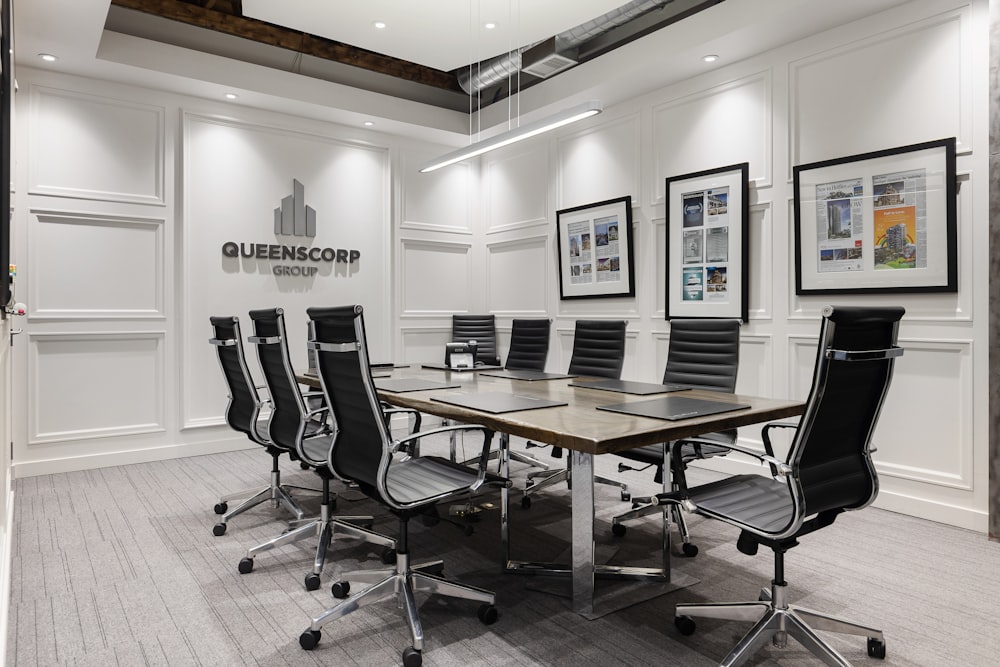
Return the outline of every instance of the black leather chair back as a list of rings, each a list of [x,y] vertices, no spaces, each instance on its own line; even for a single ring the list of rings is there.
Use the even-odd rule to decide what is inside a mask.
[[[330,464],[336,475],[356,481],[365,493],[379,498],[378,486],[383,466],[387,469],[391,458],[388,444],[391,439],[382,415],[382,410],[371,375],[361,305],[337,307],[314,307],[306,310],[314,328],[313,346],[317,349],[318,374],[338,429],[330,455]]]
[[[510,346],[504,368],[516,370],[531,370],[544,371],[548,354],[551,322],[549,319],[539,318],[535,319],[512,319],[512,325]]]
[[[497,338],[494,314],[478,315],[454,314],[452,320],[452,342],[459,342],[466,343],[473,340],[477,341],[477,363],[492,365],[500,365],[497,347]]]
[[[740,319],[671,319],[670,324],[669,351],[663,380],[663,384],[682,384],[695,388],[734,393],[739,363]]]
[[[271,395],[272,413],[269,425],[269,434],[272,442],[297,453],[309,463],[318,463],[303,452],[301,445],[307,422],[306,407],[297,383],[290,359],[282,308],[251,310],[249,314],[254,326],[254,334],[249,340],[255,345],[262,372]]]
[[[625,348],[626,320],[577,320],[575,330],[573,350],[569,366],[568,373],[576,375],[620,379],[624,360]]]
[[[234,316],[211,316],[210,320],[214,335],[210,342],[216,349],[218,358],[229,392],[229,402],[226,412],[226,420],[230,427],[237,431],[245,434],[254,442],[263,445],[270,444],[258,431],[256,426],[260,416],[261,401],[255,384],[246,363],[238,318]]]
[[[870,457],[870,443],[891,379],[895,357],[903,351],[896,347],[899,322],[905,311],[900,307],[828,307],[824,311],[812,387],[787,459],[800,486],[805,516],[833,510],[862,508],[872,502],[879,491],[877,476]]]

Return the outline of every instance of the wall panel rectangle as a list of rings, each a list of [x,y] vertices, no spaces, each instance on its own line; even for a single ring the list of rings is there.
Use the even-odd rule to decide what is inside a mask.
[[[32,276],[29,286],[29,315],[31,319],[99,319],[164,317],[164,311],[164,220],[78,213],[35,210],[30,212],[28,250]]]
[[[164,334],[160,332],[107,332],[103,333],[42,333],[29,335],[29,426],[28,445],[164,431]]]
[[[537,236],[507,242],[487,244],[487,272],[488,311],[493,313],[540,317],[545,315],[548,290],[548,236]]]
[[[402,291],[401,300],[401,315],[430,315],[468,311],[473,302],[471,287],[473,280],[470,244],[404,239],[401,246],[400,283]]]
[[[33,194],[133,203],[164,205],[164,126],[165,108],[90,95],[81,92],[34,86],[31,90],[29,174],[28,191]]]

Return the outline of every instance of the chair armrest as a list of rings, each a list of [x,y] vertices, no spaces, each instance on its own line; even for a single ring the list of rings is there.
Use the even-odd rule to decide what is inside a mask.
[[[764,425],[761,432],[766,455],[773,457],[774,453],[769,433],[772,428],[793,429],[798,429],[798,422],[771,422]],[[771,471],[773,478],[779,475],[778,471],[772,464]]]
[[[406,443],[417,442],[422,438],[431,435],[456,432],[475,431],[481,431],[484,437],[482,450],[479,458],[477,480],[469,490],[474,491],[480,487],[485,481],[492,440],[494,432],[483,425],[460,424],[441,427],[408,435],[408,436],[394,440],[391,444],[392,451],[396,452],[405,448]],[[508,488],[512,485],[511,480],[506,481]]]

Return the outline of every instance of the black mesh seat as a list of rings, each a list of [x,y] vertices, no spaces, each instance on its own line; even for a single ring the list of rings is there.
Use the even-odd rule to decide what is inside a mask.
[[[663,380],[663,384],[682,385],[692,388],[734,393],[739,363],[740,329],[741,322],[737,319],[671,319],[670,324],[669,349]],[[727,454],[731,450],[727,447],[737,441],[737,430],[720,431],[669,443],[671,474],[668,480],[664,478],[664,445],[651,445],[617,453],[620,457],[655,468],[654,482],[666,484],[664,492],[684,484],[685,467],[689,462]],[[632,510],[614,517],[612,521],[612,532],[622,537],[626,531],[624,521],[655,513],[662,513],[662,508],[649,504],[635,504]],[[682,553],[691,557],[697,553],[697,548],[690,540],[685,518],[679,507],[675,506],[670,509],[681,538]],[[619,464],[619,471],[635,469],[626,464]]]
[[[576,376],[620,379],[625,354],[626,320],[576,320],[574,342],[568,373]],[[569,460],[565,466],[554,472],[546,470],[528,472],[522,503],[522,507],[529,508],[531,504],[531,497],[540,490],[560,482],[570,482]],[[627,486],[620,481],[595,474],[594,482],[620,487],[623,493],[627,493]],[[559,458],[563,456],[562,447],[552,447],[552,456]],[[537,446],[533,443],[528,443],[528,447]]]
[[[361,306],[308,309],[313,326],[321,385],[337,427],[328,465],[336,475],[354,480],[362,491],[395,514],[399,522],[395,569],[346,573],[332,588],[335,597],[347,599],[314,618],[309,628],[300,635],[300,645],[309,651],[317,647],[323,626],[375,602],[392,598],[404,609],[414,644],[403,652],[404,665],[420,665],[424,636],[415,601],[416,591],[480,601],[479,619],[488,625],[497,619],[493,592],[452,582],[430,573],[443,567],[440,561],[413,566],[409,557],[408,523],[412,517],[425,515],[435,504],[466,496],[485,486],[509,486],[508,480],[485,471],[493,433],[480,425],[464,425],[439,428],[394,440],[387,429],[371,375]],[[410,445],[429,435],[477,431],[484,439],[478,468],[472,468],[441,457],[412,455]],[[352,595],[351,587],[360,589]]]
[[[763,431],[764,454],[732,445],[732,449],[768,464],[772,476],[738,475],[703,485],[658,495],[657,503],[682,503],[699,514],[740,528],[738,550],[753,556],[763,544],[774,553],[774,576],[769,589],[763,589],[753,602],[677,604],[674,624],[684,635],[695,632],[694,617],[747,621],[754,624],[721,664],[739,665],[770,642],[782,648],[790,635],[829,665],[850,665],[812,629],[866,636],[868,656],[885,658],[885,641],[880,630],[788,603],[784,567],[784,553],[798,545],[800,538],[830,525],[845,511],[862,509],[872,503],[878,494],[878,479],[871,457],[871,441],[891,380],[895,358],[903,353],[896,345],[899,322],[904,312],[900,307],[827,307],[824,312],[812,384],[802,417],[798,424],[767,424]],[[776,428],[795,429],[786,459],[775,459],[769,431]]]
[[[229,521],[234,517],[266,501],[275,506],[282,506],[299,520],[305,513],[290,494],[291,487],[282,484],[278,458],[284,453],[297,460],[297,452],[272,441],[268,434],[268,424],[271,414],[269,401],[262,399],[253,380],[246,363],[238,318],[234,316],[212,316],[210,320],[214,335],[209,341],[216,349],[218,359],[229,391],[229,401],[226,411],[226,420],[231,428],[246,435],[250,440],[264,448],[272,460],[269,485],[223,494],[213,510],[222,516],[220,522],[214,526],[213,533],[219,537],[226,532]],[[236,507],[229,509],[229,502],[238,499],[242,500]]]
[[[328,410],[321,391],[302,394],[291,365],[282,308],[251,310],[250,315],[254,325],[254,335],[248,340],[256,346],[259,361],[272,398],[272,416],[269,423],[269,435],[273,443],[296,450],[300,459],[320,478],[322,485],[321,513],[319,517],[294,520],[285,532],[248,550],[238,567],[241,575],[253,571],[255,556],[264,551],[312,537],[318,540],[313,569],[304,577],[307,590],[318,589],[330,544],[336,535],[358,538],[382,547],[386,559],[395,546],[393,539],[369,530],[373,520],[371,516],[334,517],[332,513],[336,502],[335,494],[330,492],[330,483],[335,477],[327,464],[334,435],[328,416]]]

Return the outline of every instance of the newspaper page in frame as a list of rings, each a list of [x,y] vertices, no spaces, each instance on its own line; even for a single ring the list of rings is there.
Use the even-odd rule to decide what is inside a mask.
[[[569,224],[567,228],[569,239],[569,264],[571,284],[587,284],[593,282],[594,269],[593,254],[593,233],[590,220]]]
[[[874,254],[874,270],[927,268],[927,240],[926,169],[917,169],[873,176]]]
[[[730,298],[728,276],[729,256],[729,187],[720,188],[704,189],[682,194],[683,218],[682,226],[683,262],[681,281],[681,301],[693,301],[727,303]]]
[[[816,185],[816,224],[818,263],[818,272],[842,272],[863,270],[862,257],[865,247],[863,213],[864,190],[862,177]]]
[[[619,243],[619,223],[617,215],[594,218],[595,259],[596,263],[596,283],[621,282]]]

